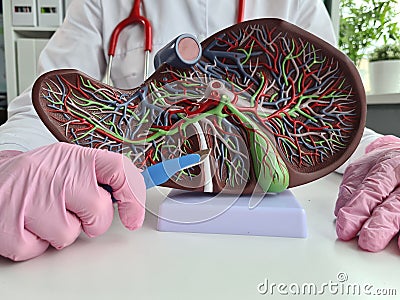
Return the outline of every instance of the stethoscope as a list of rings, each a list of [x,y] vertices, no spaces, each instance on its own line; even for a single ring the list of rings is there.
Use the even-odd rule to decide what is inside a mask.
[[[152,27],[150,21],[144,16],[140,14],[140,7],[142,3],[142,0],[135,0],[131,11],[128,17],[120,22],[115,28],[112,33],[109,44],[108,56],[109,56],[106,73],[106,83],[110,84],[111,71],[113,59],[117,45],[119,35],[124,28],[130,25],[141,23],[144,28],[144,50],[145,54],[144,63],[144,81],[148,78],[149,71],[150,57],[150,53],[152,50]],[[245,4],[245,0],[239,0],[238,6],[237,23],[243,22],[244,18]]]

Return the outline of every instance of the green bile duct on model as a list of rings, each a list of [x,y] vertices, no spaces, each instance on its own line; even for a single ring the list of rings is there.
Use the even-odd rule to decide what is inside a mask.
[[[206,95],[219,95],[219,104],[213,109],[206,114],[214,114],[222,118],[227,116],[223,113],[224,107],[233,115],[239,119],[242,125],[248,132],[250,152],[253,164],[254,171],[257,178],[257,182],[264,192],[273,192],[278,193],[284,191],[289,186],[289,175],[287,167],[278,153],[276,148],[273,142],[251,118],[236,108],[232,102],[233,94],[222,86],[224,85],[218,81],[213,81],[210,84],[212,92],[206,92]],[[251,99],[256,98],[253,95]]]

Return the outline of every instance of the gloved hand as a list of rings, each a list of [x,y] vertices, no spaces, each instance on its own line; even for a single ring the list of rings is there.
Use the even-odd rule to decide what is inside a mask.
[[[24,153],[17,151],[0,151],[0,255],[4,256],[17,261],[29,259],[42,254],[51,245],[57,249],[62,249],[75,241],[82,230],[90,237],[98,236],[106,231],[112,223],[114,211],[110,193],[98,185],[103,184],[111,186],[114,198],[117,199],[119,215],[122,222],[127,228],[132,230],[141,226],[144,221],[146,188],[140,172],[127,158],[122,155],[104,150],[92,149],[64,143],[57,143]]]
[[[393,136],[384,136],[379,138],[368,146],[365,155],[350,165],[346,168],[340,188],[335,210],[336,219],[336,229],[338,237],[343,240],[349,240],[359,235],[358,243],[360,248],[368,251],[375,252],[384,249],[394,236],[399,232],[400,226],[400,139]],[[400,248],[400,239],[398,242]]]

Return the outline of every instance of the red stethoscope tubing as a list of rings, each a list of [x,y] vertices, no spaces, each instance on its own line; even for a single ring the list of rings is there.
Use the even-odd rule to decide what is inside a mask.
[[[238,7],[237,19],[237,23],[240,23],[244,21],[245,4],[245,0],[239,0]]]
[[[144,50],[152,52],[152,27],[150,21],[145,17],[140,14],[140,8],[142,1],[140,0],[134,0],[134,4],[130,13],[128,17],[120,22],[115,28],[111,36],[110,41],[108,53],[109,56],[114,56],[120,32],[126,27],[135,24],[140,23],[144,26],[145,39]]]
[[[108,52],[109,60],[107,65],[106,76],[106,83],[110,84],[111,71],[113,58],[114,57],[117,46],[118,39],[121,32],[124,28],[130,25],[138,24],[142,24],[144,28],[144,50],[145,54],[144,71],[144,80],[146,80],[148,75],[150,58],[150,53],[152,50],[152,27],[150,22],[147,18],[140,14],[140,8],[143,0],[135,0],[131,11],[128,17],[117,24],[112,33],[110,39]],[[245,0],[239,0],[238,6],[237,23],[244,21]]]
[[[142,1],[140,0],[134,0],[134,4],[130,13],[128,17],[120,22],[115,28],[111,36],[108,53],[109,56],[114,56],[120,32],[127,26],[139,23],[143,24],[145,36],[144,51],[152,51],[152,27],[150,21],[145,17],[140,14],[140,8]],[[237,23],[243,22],[244,18],[245,4],[245,0],[239,0],[238,6]]]

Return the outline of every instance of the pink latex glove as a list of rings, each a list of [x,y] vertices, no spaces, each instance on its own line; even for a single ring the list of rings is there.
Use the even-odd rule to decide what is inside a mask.
[[[71,244],[75,241],[82,230],[90,237],[98,236],[106,231],[112,223],[114,210],[110,194],[98,184],[106,184],[112,187],[114,196],[117,200],[120,219],[125,226],[132,230],[141,226],[144,218],[144,205],[146,190],[143,178],[138,170],[127,158],[122,155],[104,150],[92,149],[64,143],[58,143],[24,153],[17,151],[0,151],[0,255],[17,261],[29,259],[40,255],[48,248],[49,244],[57,249],[61,249]]]
[[[360,248],[368,251],[375,252],[379,251],[385,248],[391,240],[400,230],[400,139],[393,136],[384,136],[379,138],[368,146],[365,155],[350,165],[346,168],[340,188],[335,210],[336,219],[336,229],[338,237],[343,240],[349,240],[359,235],[358,243]],[[398,242],[400,248],[400,240]]]

